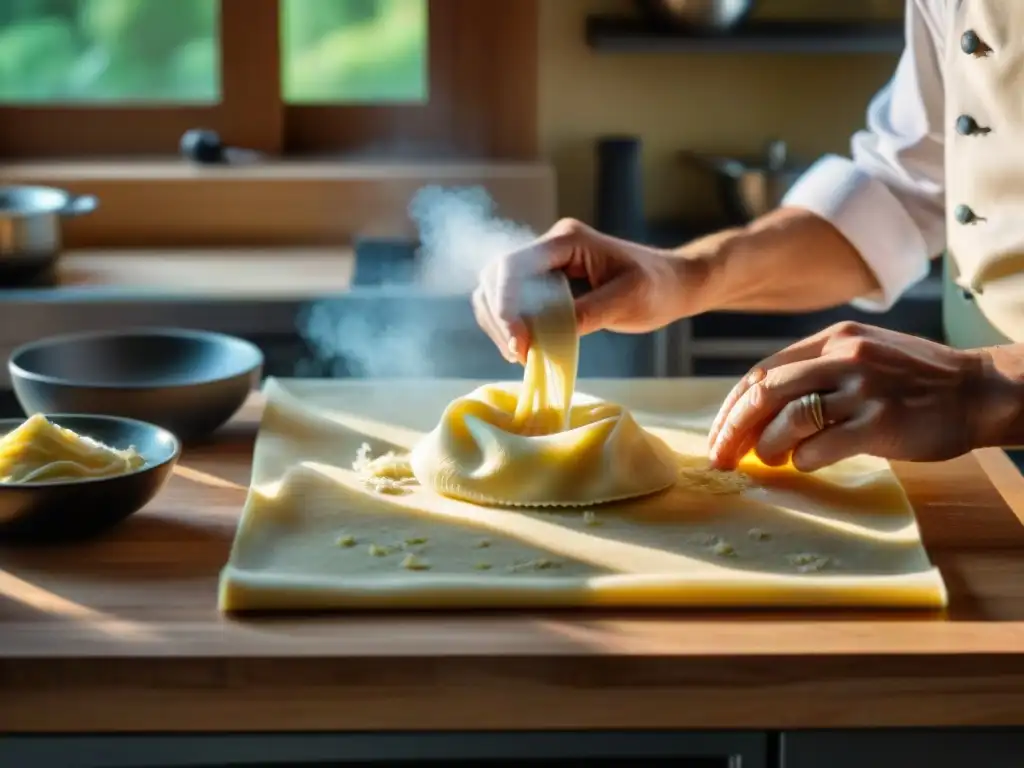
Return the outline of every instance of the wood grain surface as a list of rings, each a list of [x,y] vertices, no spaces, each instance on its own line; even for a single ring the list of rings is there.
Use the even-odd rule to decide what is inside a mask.
[[[175,250],[147,249],[71,250],[63,254],[57,265],[58,286],[72,288],[95,287],[110,289],[157,291],[181,297],[243,299],[293,300],[346,292],[352,288],[356,259],[352,249],[344,246],[314,248],[230,248]]]
[[[259,404],[256,399],[209,444],[187,451],[172,482],[151,505],[102,541],[66,548],[0,550],[0,723],[7,732],[219,731],[621,728],[771,728],[1024,724],[1024,481],[1001,452],[990,451],[942,464],[896,466],[918,513],[926,545],[949,585],[952,605],[944,615],[841,613],[540,613],[360,615],[234,620],[221,617],[214,607],[218,572],[226,560],[247,485]]]
[[[65,249],[188,249],[270,247],[292,250],[298,247],[346,246],[361,237],[408,238],[417,236],[416,225],[407,212],[413,196],[424,186],[484,187],[503,217],[542,233],[557,218],[556,181],[553,165],[543,162],[436,161],[376,162],[369,160],[286,160],[214,167],[199,167],[181,160],[156,160],[148,161],[46,161],[0,164],[0,184],[41,184],[99,197],[100,207],[91,215],[65,221],[62,230]]]

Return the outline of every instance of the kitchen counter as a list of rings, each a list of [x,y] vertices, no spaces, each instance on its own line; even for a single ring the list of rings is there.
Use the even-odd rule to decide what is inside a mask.
[[[482,729],[757,729],[1024,724],[1024,480],[1002,453],[989,451],[942,464],[896,466],[918,514],[926,546],[950,586],[951,606],[945,616],[889,613],[556,613],[347,615],[319,618],[225,619],[215,610],[217,575],[226,558],[245,493],[259,408],[257,397],[208,445],[187,450],[171,483],[151,505],[104,540],[72,548],[0,550],[0,721],[8,733],[375,731]]]
[[[208,249],[85,249],[68,251],[61,256],[50,279],[35,286],[0,288],[0,303],[56,303],[160,298],[173,301],[221,299],[226,300],[260,299],[269,301],[301,299],[351,290],[355,268],[355,255],[352,248],[339,246],[312,248],[230,248]]]

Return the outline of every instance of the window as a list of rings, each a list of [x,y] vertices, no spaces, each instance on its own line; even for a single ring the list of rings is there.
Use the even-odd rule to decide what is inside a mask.
[[[429,98],[427,72],[428,8],[426,0],[331,0],[311,3],[307,0],[282,0],[282,90],[285,102],[291,104],[344,103],[426,103]]]
[[[85,157],[173,154],[184,131],[201,126],[218,130],[226,143],[275,154],[372,153],[525,158],[536,154],[536,0],[40,0],[0,1],[0,158]]]
[[[117,103],[121,102],[214,103],[220,98],[217,5],[199,0],[120,2],[28,0],[12,2],[0,8],[0,102],[11,105],[49,105],[65,103]]]

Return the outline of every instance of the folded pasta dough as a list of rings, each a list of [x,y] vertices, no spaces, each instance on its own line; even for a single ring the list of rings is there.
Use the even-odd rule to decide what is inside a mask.
[[[531,338],[522,385],[488,384],[449,404],[435,429],[416,445],[410,457],[412,470],[418,482],[442,495],[476,503],[509,506],[576,506],[597,504],[652,494],[676,484],[679,462],[673,451],[658,438],[644,430],[623,407],[575,393],[579,347],[573,299],[566,279],[560,274],[532,285],[526,315]]]

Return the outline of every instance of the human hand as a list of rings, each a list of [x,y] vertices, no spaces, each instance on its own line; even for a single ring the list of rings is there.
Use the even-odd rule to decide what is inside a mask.
[[[760,363],[736,385],[724,402],[709,434],[709,454],[714,467],[731,470],[751,448],[766,465],[781,466],[791,459],[796,468],[807,473],[860,453],[906,461],[939,461],[953,458],[973,449],[974,426],[986,404],[975,397],[986,364],[984,351],[960,351],[928,340],[846,321],[794,344]],[[818,393],[823,427],[816,423],[811,395]]]
[[[580,336],[604,329],[625,333],[642,333],[657,329],[688,313],[681,297],[700,295],[700,266],[668,252],[618,239],[601,233],[575,220],[563,220],[528,246],[495,260],[484,269],[473,297],[474,314],[478,323],[509,361],[524,363],[530,342],[529,334],[521,315],[521,288],[529,279],[554,270],[561,270],[570,278],[586,278],[593,289],[574,301]]]

